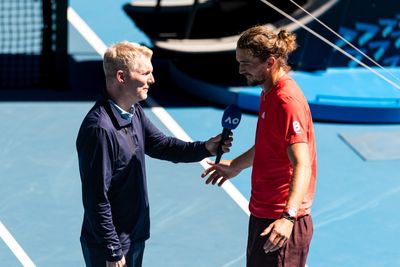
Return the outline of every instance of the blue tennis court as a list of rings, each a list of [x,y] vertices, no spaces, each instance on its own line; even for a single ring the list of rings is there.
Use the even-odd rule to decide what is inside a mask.
[[[70,91],[22,90],[16,92],[0,91],[1,136],[0,175],[3,184],[0,188],[0,256],[1,266],[84,266],[79,240],[83,212],[75,140],[81,121],[93,104],[98,90],[103,86],[100,54],[101,45],[90,39],[69,23],[69,52],[72,57]],[[397,205],[400,201],[400,175],[398,171],[400,156],[400,124],[362,124],[315,122],[318,159],[317,189],[312,211],[315,229],[307,266],[362,266],[367,267],[400,265],[397,241],[399,234]],[[228,189],[206,186],[200,176],[204,168],[200,163],[176,164],[147,158],[147,165],[151,214],[151,237],[146,244],[143,266],[177,266],[212,267],[245,266],[248,215],[243,206],[243,198],[248,201],[250,194],[250,168],[231,181],[234,188],[240,193],[239,198]],[[160,84],[149,90],[153,101],[143,103],[147,116],[165,133],[195,140],[203,140],[221,132],[221,119],[224,107],[196,98],[171,84],[161,82],[164,73],[160,70]],[[120,8],[126,1],[76,1],[70,1],[70,7],[78,14],[106,45],[122,40],[148,43],[147,37],[137,30]],[[253,144],[257,117],[254,113],[244,113],[240,124],[234,132],[234,144],[230,153],[222,158],[236,157]],[[177,125],[171,123],[171,117]]]

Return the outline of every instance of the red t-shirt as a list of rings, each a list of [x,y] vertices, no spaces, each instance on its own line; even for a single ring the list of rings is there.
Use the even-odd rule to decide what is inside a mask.
[[[314,197],[316,178],[316,153],[314,132],[312,119],[309,107],[307,101],[302,92],[294,80],[286,74],[266,95],[263,90],[261,94],[255,144],[255,152],[253,164],[251,197],[249,207],[251,214],[260,218],[279,218],[281,214],[286,206],[289,190],[290,180],[293,170],[292,166],[287,153],[287,147],[292,144],[302,142],[308,144],[311,158],[312,168],[312,172],[308,191],[298,211],[298,216],[303,216],[310,213],[310,208]]]

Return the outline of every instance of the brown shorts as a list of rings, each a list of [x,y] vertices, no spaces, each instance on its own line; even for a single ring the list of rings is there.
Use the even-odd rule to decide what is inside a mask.
[[[312,219],[310,215],[300,218],[295,221],[292,233],[288,241],[283,247],[276,251],[268,253],[265,253],[263,247],[269,236],[261,237],[260,234],[276,219],[265,219],[257,218],[251,215],[249,222],[249,229],[247,251],[247,267],[304,267],[306,263],[309,247],[313,233],[313,228]]]

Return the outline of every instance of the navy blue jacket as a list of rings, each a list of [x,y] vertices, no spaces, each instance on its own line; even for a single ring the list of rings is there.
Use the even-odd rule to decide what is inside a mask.
[[[103,249],[108,261],[116,261],[122,258],[123,252],[127,252],[132,241],[143,241],[149,238],[149,207],[147,189],[145,165],[145,154],[155,158],[176,162],[196,162],[210,155],[203,142],[185,142],[173,137],[167,137],[155,127],[145,115],[140,105],[136,104],[132,123],[123,120],[106,99],[98,101],[85,117],[80,128],[76,142],[82,186],[82,194],[84,210],[84,216],[81,237],[87,245]]]

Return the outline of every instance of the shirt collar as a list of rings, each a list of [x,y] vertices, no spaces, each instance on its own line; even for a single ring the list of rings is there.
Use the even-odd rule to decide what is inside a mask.
[[[129,112],[127,112],[117,105],[113,100],[110,99],[108,100],[111,105],[118,114],[119,114],[121,118],[129,123],[133,122],[132,121],[132,118],[135,111],[135,107],[136,106],[132,105]]]

